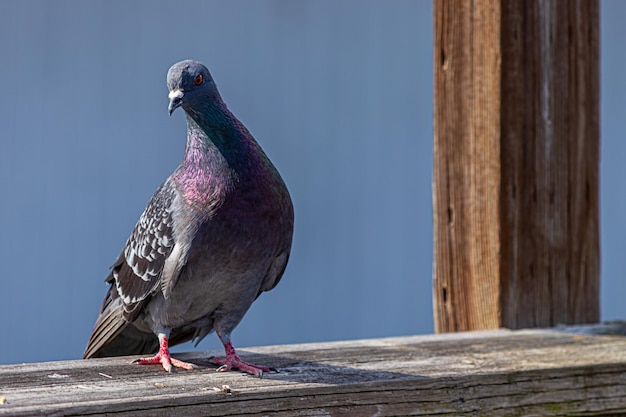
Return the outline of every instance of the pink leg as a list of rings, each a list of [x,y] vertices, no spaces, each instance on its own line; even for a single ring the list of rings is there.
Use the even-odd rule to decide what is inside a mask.
[[[171,372],[172,366],[184,369],[191,370],[195,368],[195,365],[175,359],[170,356],[168,345],[168,338],[163,332],[158,334],[160,346],[159,351],[154,357],[148,358],[142,358],[134,360],[133,363],[144,365],[157,364],[161,364],[166,372]]]
[[[224,372],[234,368],[262,378],[264,372],[269,372],[272,370],[268,367],[249,364],[241,360],[237,354],[231,342],[227,341],[224,345],[226,354],[226,358],[213,358],[212,360],[214,364],[221,365],[216,371]]]

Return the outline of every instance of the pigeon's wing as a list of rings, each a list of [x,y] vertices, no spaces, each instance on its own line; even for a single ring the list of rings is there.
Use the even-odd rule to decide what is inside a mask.
[[[173,203],[177,192],[171,180],[166,180],[153,196],[141,216],[117,261],[113,266],[110,277],[107,281],[115,286],[123,304],[125,318],[129,321],[134,320],[141,308],[154,292],[160,286],[164,267],[167,259],[173,251],[175,244],[173,210]]]
[[[171,181],[168,180],[161,185],[148,204],[106,280],[111,286],[103,302],[101,310],[85,352],[85,357],[94,357],[106,345],[111,342],[123,331],[127,324],[135,319],[154,292],[160,287],[163,271],[166,261],[172,252],[175,244],[172,209],[176,191]]]
[[[279,201],[284,210],[281,210],[282,215],[279,229],[277,232],[278,235],[283,237],[282,242],[282,249],[272,261],[263,278],[257,297],[263,292],[272,290],[279,282],[286,268],[289,259],[293,234],[294,218],[294,212],[292,203],[288,192],[277,171],[274,171],[275,176],[282,187],[277,187],[281,190]]]
[[[262,292],[269,291],[273,289],[279,282],[286,268],[288,262],[289,256],[289,251],[287,250],[278,255],[273,261],[267,271],[262,282],[260,289],[256,297],[258,298]]]

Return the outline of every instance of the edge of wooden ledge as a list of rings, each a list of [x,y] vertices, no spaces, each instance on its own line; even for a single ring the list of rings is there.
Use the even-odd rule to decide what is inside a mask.
[[[174,355],[202,366],[197,370],[167,374],[158,367],[130,366],[131,357],[63,361],[0,366],[0,397],[7,399],[0,407],[0,415],[130,415],[145,416],[157,414],[184,415],[231,416],[245,414],[249,416],[438,415],[578,415],[626,414],[626,336],[626,322],[613,322],[602,324],[513,331],[505,329],[484,331],[258,347],[241,349],[240,353],[244,360],[267,364],[282,371],[259,379],[236,372],[216,373],[206,358],[222,352],[194,352]]]

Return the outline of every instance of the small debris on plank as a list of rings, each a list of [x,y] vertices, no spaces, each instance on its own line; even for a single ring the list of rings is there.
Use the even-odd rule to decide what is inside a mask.
[[[168,386],[164,383],[154,383],[154,386],[158,388],[164,388]]]
[[[68,378],[70,376],[68,375],[60,374],[56,373],[52,373],[54,374],[46,375],[50,378],[60,379],[64,378]]]
[[[222,392],[228,394],[232,394],[232,391],[229,385],[222,385],[221,388],[217,387],[213,387],[214,392],[215,391]]]
[[[113,377],[107,374],[99,372],[98,374],[101,376],[111,379],[113,378]]]
[[[7,400],[5,396],[0,396],[0,405],[2,405],[6,404]]]

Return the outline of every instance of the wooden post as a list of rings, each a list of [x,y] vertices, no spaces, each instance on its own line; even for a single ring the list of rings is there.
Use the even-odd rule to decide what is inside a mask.
[[[490,1],[434,0],[435,56],[434,174],[433,195],[434,227],[434,293],[435,329],[439,332],[507,327],[512,328],[547,326],[563,323],[597,322],[599,318],[599,219],[598,196],[599,132],[599,13],[597,0],[494,0]]]

